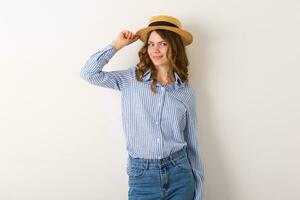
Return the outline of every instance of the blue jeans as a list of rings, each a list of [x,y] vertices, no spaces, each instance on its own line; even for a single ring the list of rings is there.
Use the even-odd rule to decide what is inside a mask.
[[[184,148],[174,153],[167,157],[160,159],[151,159],[133,158],[129,155],[129,161],[128,165],[127,172],[129,178],[129,182],[128,199],[131,200],[193,200],[194,196],[195,188],[195,181],[191,166],[186,153],[186,146]]]

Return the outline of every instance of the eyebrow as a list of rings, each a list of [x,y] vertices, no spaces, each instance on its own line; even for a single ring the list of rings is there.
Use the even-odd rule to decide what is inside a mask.
[[[160,41],[157,43],[167,42],[163,40],[164,41]],[[153,43],[155,42],[149,40],[148,42]]]

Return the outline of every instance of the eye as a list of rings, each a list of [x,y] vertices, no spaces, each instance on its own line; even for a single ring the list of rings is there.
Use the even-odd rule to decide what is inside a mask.
[[[161,43],[161,46],[167,46],[167,43],[163,42],[165,43]]]
[[[148,46],[153,46],[153,44],[152,43],[148,43]]]

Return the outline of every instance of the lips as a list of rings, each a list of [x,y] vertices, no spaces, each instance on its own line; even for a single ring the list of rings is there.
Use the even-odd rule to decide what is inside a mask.
[[[162,58],[162,56],[152,56],[154,57],[152,58],[157,60]]]

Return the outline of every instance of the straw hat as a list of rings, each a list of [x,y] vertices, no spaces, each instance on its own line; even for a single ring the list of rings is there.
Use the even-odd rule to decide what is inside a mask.
[[[143,42],[146,42],[148,33],[153,30],[160,29],[168,30],[176,33],[180,35],[183,42],[185,46],[191,44],[193,40],[193,37],[191,33],[183,29],[182,30],[181,22],[177,19],[175,17],[164,15],[157,15],[159,16],[154,16],[150,18],[148,25],[148,27],[143,28],[137,31],[136,33],[139,37]]]

